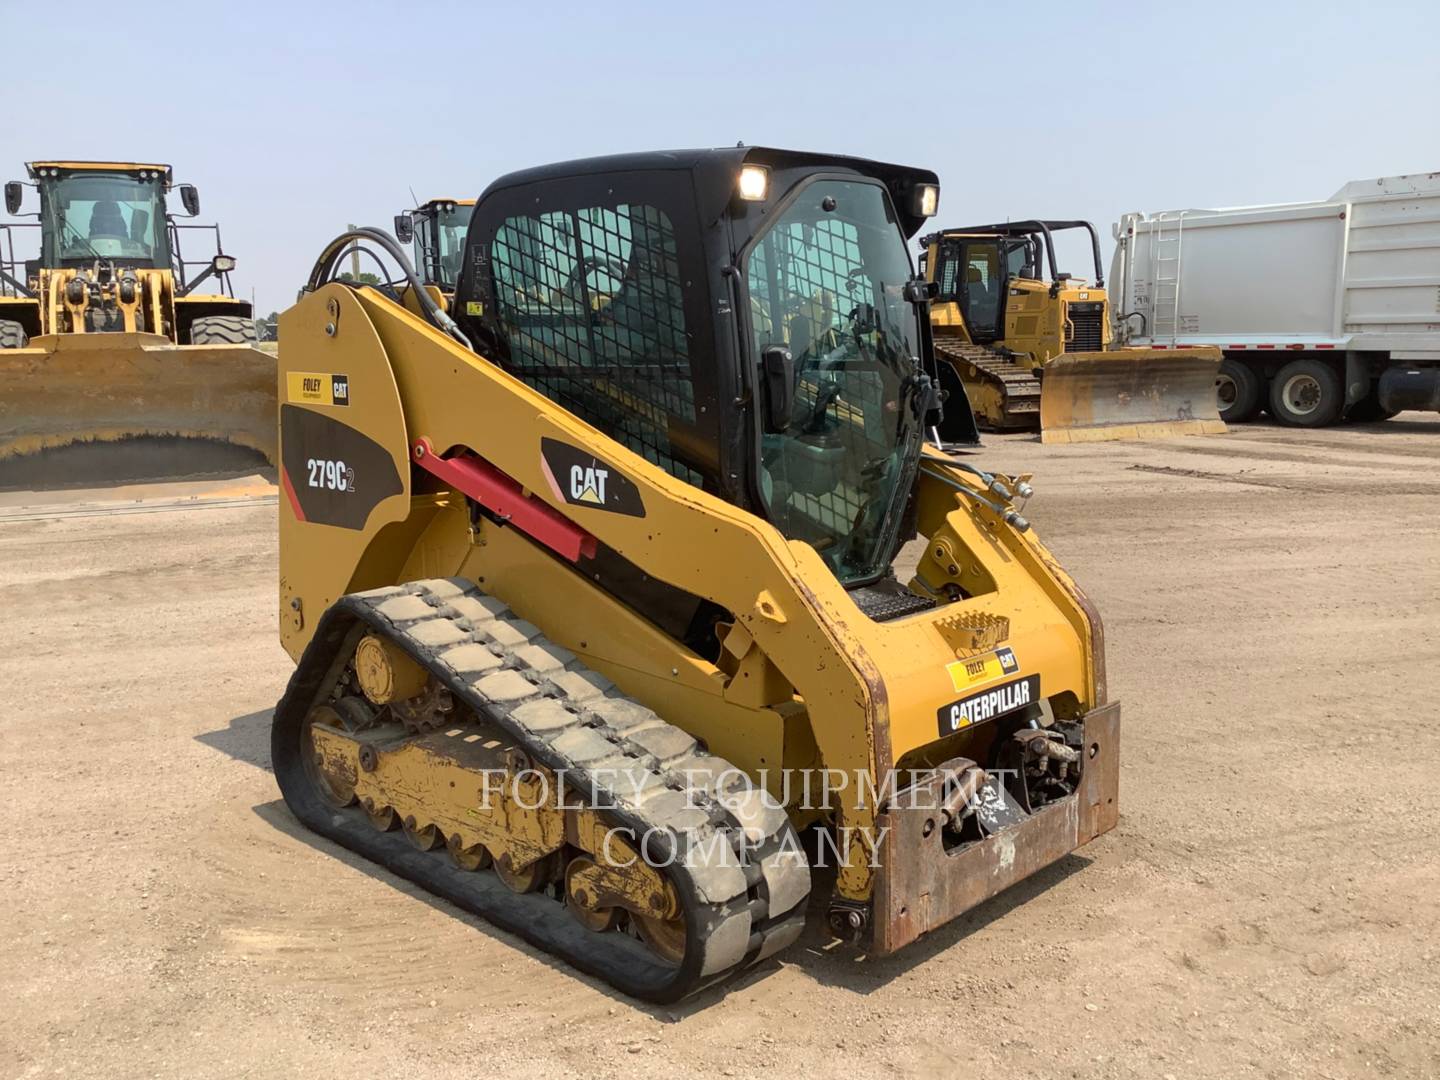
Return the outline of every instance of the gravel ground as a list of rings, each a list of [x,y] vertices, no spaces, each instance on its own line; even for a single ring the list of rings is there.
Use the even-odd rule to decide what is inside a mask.
[[[268,774],[268,713],[291,669],[276,639],[274,500],[244,485],[134,491],[85,493],[30,511],[12,494],[0,506],[0,677],[11,705],[0,717],[0,772],[10,808],[0,829],[0,881],[7,903],[0,939],[0,1076],[666,1076],[868,1076],[1149,1077],[1436,1076],[1440,1071],[1440,741],[1424,726],[1440,699],[1440,419],[1411,413],[1387,424],[1304,433],[1254,425],[1214,439],[1047,448],[1028,438],[991,438],[982,463],[1037,475],[1027,513],[1106,618],[1112,694],[1124,702],[1122,821],[1115,831],[896,956],[878,962],[828,942],[818,919],[797,948],[735,984],[674,1009],[640,1007],[296,827]]]

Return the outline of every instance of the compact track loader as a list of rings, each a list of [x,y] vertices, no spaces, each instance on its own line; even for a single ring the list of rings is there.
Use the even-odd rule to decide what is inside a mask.
[[[173,173],[168,165],[41,160],[26,167],[39,196],[38,223],[0,225],[0,486],[35,485],[127,471],[136,478],[275,460],[275,360],[256,349],[250,303],[234,299],[228,279],[236,260],[220,250],[218,226],[181,225],[166,209]],[[180,247],[183,230],[214,230],[216,253],[204,261],[186,260]],[[39,257],[23,261],[16,256],[15,232],[27,228],[39,229]],[[6,184],[7,211],[20,215],[25,184]],[[198,194],[192,185],[178,188],[188,215],[199,214]],[[103,453],[78,461],[90,444],[102,444]]]
[[[1215,349],[1173,350],[1112,347],[1111,316],[1101,267],[1098,236],[1090,222],[1030,220],[939,231],[922,238],[922,262],[939,291],[931,312],[936,353],[954,372],[940,372],[950,390],[958,377],[982,426],[995,431],[1040,429],[1043,442],[1072,442],[1225,432],[1213,399],[1221,354]],[[1088,230],[1095,258],[1094,282],[1078,281],[1057,269],[1053,232],[1068,229]],[[1049,265],[1049,281],[1042,279],[1042,267]]]
[[[453,319],[436,304],[387,232],[355,229],[325,248],[298,303],[282,315],[279,637],[298,665],[272,720],[272,762],[287,804],[306,826],[641,999],[672,1001],[767,959],[800,936],[815,878],[832,931],[889,954],[1111,828],[1118,815],[1119,705],[1107,699],[1101,620],[1020,513],[1029,479],[989,473],[926,444],[940,405],[926,306],[932,289],[914,274],[905,246],[938,194],[932,172],[831,155],[740,147],[587,159],[503,176],[478,199],[467,235]],[[417,315],[390,290],[335,281],[336,265],[356,242],[390,256],[421,303]],[[902,543],[924,538],[914,571],[896,569]],[[969,411],[962,391],[945,402],[951,422]]]

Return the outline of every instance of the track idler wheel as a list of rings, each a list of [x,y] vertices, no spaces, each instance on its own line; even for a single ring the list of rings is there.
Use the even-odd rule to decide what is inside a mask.
[[[336,809],[346,809],[356,801],[356,779],[351,768],[344,763],[327,759],[310,736],[311,729],[320,726],[351,731],[352,725],[330,704],[320,704],[311,711],[305,722],[304,765],[306,773],[317,793],[324,802]]]
[[[641,937],[654,953],[663,961],[677,967],[683,962],[686,949],[686,930],[683,916],[672,919],[644,916],[632,913],[632,918]]]

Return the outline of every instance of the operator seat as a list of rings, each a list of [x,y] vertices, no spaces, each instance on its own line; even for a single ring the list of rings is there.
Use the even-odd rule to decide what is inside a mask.
[[[124,217],[117,203],[111,199],[95,202],[90,219],[89,236],[91,240],[102,238],[128,240],[129,236]]]
[[[968,314],[970,321],[978,327],[989,327],[994,324],[997,313],[997,297],[983,277],[978,267],[972,266],[968,269],[966,290],[968,303]]]

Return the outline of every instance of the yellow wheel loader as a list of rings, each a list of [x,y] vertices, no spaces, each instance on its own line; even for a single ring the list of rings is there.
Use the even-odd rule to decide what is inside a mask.
[[[962,383],[981,426],[996,431],[1040,429],[1043,442],[1071,442],[1225,432],[1215,404],[1215,384],[1222,355],[1215,349],[1164,350],[1112,347],[1111,315],[1101,267],[1098,235],[1090,222],[1030,220],[938,231],[922,238],[924,271],[939,289],[931,313],[936,353],[944,362],[940,374],[949,391]],[[1093,283],[1057,270],[1054,232],[1087,229],[1096,264]]]
[[[767,960],[801,935],[815,882],[830,930],[880,955],[892,953],[1111,828],[1118,818],[1119,704],[1108,699],[1101,619],[1022,516],[1030,478],[993,474],[936,450],[924,436],[939,407],[924,280],[914,275],[906,247],[939,192],[929,171],[831,155],[739,147],[589,159],[511,174],[492,183],[473,209],[452,318],[428,294],[397,243],[378,228],[346,232],[324,250],[297,304],[281,316],[279,633],[297,667],[273,715],[272,762],[287,805],[311,829],[640,999],[671,1002]],[[336,266],[355,242],[386,251],[420,302],[417,314],[383,289],[336,281]],[[897,573],[897,554],[913,538],[924,540],[914,572]],[[946,403],[953,424],[969,413],[962,391]]]
[[[233,297],[228,277],[236,261],[221,251],[218,226],[183,225],[166,211],[173,173],[168,165],[111,162],[39,161],[28,164],[29,185],[38,191],[38,222],[0,224],[0,487],[129,474],[132,479],[275,460],[275,360],[256,349],[251,305]],[[213,231],[216,252],[205,260],[186,260],[181,235],[190,230]],[[7,212],[20,216],[27,184],[12,181],[5,186]],[[38,257],[17,258],[16,233],[38,231]],[[186,214],[199,214],[199,196],[192,185],[178,187]],[[103,444],[104,453],[82,462],[71,449],[91,444]]]
[[[466,231],[475,203],[474,199],[440,199],[430,200],[411,210],[395,215],[393,232],[402,245],[411,245],[413,266],[423,284],[436,287],[447,301],[454,293],[459,273]]]

